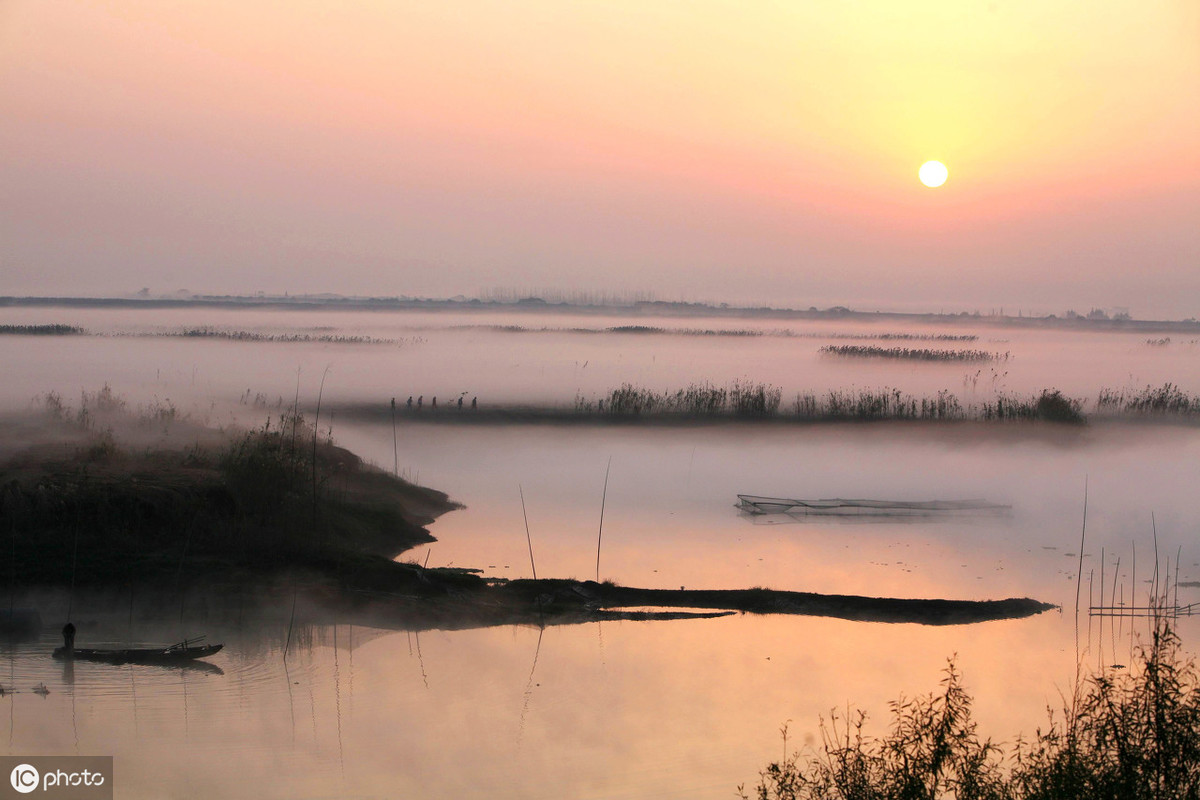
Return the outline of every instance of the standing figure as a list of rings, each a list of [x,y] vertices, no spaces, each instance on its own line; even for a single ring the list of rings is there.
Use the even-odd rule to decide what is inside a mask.
[[[477,397],[473,397],[471,404],[471,409],[476,409],[477,407]]]
[[[64,639],[64,648],[68,656],[73,655],[76,630],[74,624],[68,621],[61,631]]]
[[[407,408],[411,409],[413,405],[413,398],[414,397],[410,396],[407,400]]]
[[[417,405],[418,410],[422,407],[423,403],[423,396],[418,396]]]

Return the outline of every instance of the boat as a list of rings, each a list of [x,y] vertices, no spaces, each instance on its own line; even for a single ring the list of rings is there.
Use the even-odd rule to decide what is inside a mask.
[[[179,664],[214,655],[223,648],[223,644],[200,644],[201,639],[189,640],[165,647],[136,649],[132,648],[118,649],[100,649],[74,648],[71,652],[64,647],[56,648],[52,654],[54,658],[62,660],[81,660],[115,664]]]
[[[1011,506],[976,499],[968,500],[899,501],[895,500],[842,499],[805,500],[738,494],[737,508],[753,516],[779,514],[791,516],[817,515],[822,516],[932,516],[946,514],[964,513],[1003,514],[1011,510]]]

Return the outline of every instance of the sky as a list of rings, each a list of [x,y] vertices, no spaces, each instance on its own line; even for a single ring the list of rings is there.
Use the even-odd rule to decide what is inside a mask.
[[[658,299],[893,310],[1000,310],[1026,313],[1126,309],[1137,318],[1200,318],[1200,5],[1193,0],[538,0],[406,2],[402,0],[0,0],[0,295],[125,295],[139,290],[228,294],[329,292],[351,295],[450,297],[498,290],[651,294]],[[951,177],[937,190],[922,186],[916,170],[930,158],[945,162]]]

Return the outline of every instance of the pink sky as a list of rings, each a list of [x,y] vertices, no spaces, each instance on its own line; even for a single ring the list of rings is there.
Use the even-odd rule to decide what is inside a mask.
[[[1136,317],[1200,317],[1200,8],[1191,0],[1065,2],[825,0],[805,3],[621,2],[316,3],[251,0],[169,4],[148,0],[5,0],[0,15],[0,294],[116,294],[134,291],[283,292],[447,296],[503,288],[653,292],[659,298],[869,308],[1065,311],[1127,306]],[[931,157],[947,163],[951,179],[940,190],[921,187],[915,171]]]

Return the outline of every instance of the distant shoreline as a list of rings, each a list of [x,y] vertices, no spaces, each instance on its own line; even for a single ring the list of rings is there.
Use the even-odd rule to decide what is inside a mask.
[[[535,297],[509,302],[491,300],[390,297],[346,297],[327,295],[243,296],[197,295],[175,298],[0,297],[0,307],[120,308],[129,309],[199,308],[390,311],[457,311],[479,313],[569,313],[584,316],[711,318],[877,322],[899,322],[938,325],[965,325],[1020,329],[1053,329],[1102,332],[1200,334],[1200,322],[1194,318],[1183,320],[1144,320],[1087,315],[1061,316],[1018,316],[961,312],[957,313],[858,311],[842,306],[826,308],[748,307],[685,302],[641,301],[624,304],[587,304],[545,301]]]

